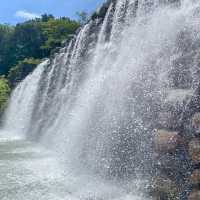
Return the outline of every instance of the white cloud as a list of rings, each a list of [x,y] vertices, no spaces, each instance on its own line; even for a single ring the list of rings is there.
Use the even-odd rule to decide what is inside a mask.
[[[18,17],[28,20],[38,18],[40,17],[40,15],[36,13],[33,13],[22,10],[20,10],[16,12],[15,15],[17,17]]]

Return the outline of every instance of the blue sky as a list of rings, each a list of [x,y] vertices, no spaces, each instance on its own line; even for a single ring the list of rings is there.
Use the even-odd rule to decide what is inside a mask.
[[[86,10],[84,11],[90,12],[94,10],[105,1],[103,0],[2,0],[1,4],[0,5],[0,23],[4,23],[15,24],[35,17],[40,15],[44,13],[52,14],[55,16],[67,16],[71,18],[76,18],[76,12],[79,11]]]

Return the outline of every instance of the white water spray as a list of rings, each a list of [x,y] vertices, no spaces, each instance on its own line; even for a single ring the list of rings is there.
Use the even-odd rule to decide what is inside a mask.
[[[20,134],[25,135],[27,139],[38,141],[58,153],[58,157],[64,160],[66,170],[70,175],[74,174],[81,177],[87,177],[91,176],[95,179],[102,179],[106,181],[113,181],[112,185],[117,185],[116,180],[123,180],[124,189],[129,194],[121,199],[136,198],[132,196],[135,191],[128,192],[133,181],[140,180],[145,176],[149,180],[151,169],[151,161],[152,132],[156,124],[156,118],[161,106],[171,88],[194,90],[196,86],[197,80],[197,68],[196,64],[198,44],[200,40],[200,24],[198,11],[200,6],[199,1],[180,1],[173,3],[169,1],[161,1],[113,0],[109,5],[104,19],[97,19],[89,22],[69,44],[69,46],[61,50],[50,63],[46,62],[39,66],[36,71],[21,83],[13,93],[5,122],[5,129]],[[184,56],[190,54],[190,63],[184,63]],[[98,198],[107,199],[109,197],[102,197],[101,191]],[[87,182],[87,178],[82,178],[81,183]],[[190,79],[185,80],[185,72]],[[174,72],[178,65],[178,73]]]

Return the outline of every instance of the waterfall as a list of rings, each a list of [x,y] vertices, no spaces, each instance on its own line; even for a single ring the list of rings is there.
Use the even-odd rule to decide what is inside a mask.
[[[65,164],[67,170],[80,174],[90,174],[111,180],[125,180],[130,181],[134,179],[150,179],[152,171],[152,134],[156,126],[159,112],[163,101],[165,101],[168,94],[172,89],[186,89],[193,91],[198,85],[198,52],[200,37],[200,5],[199,1],[175,0],[112,0],[104,5],[107,11],[104,17],[100,16],[88,22],[68,44],[51,58],[38,66],[36,70],[23,81],[18,86],[13,92],[5,118],[4,129],[13,132],[33,141],[37,141],[56,152]]]
[[[31,118],[31,114],[33,111],[34,100],[37,93],[37,91],[39,87],[39,81],[45,66],[47,65],[48,61],[44,61],[43,63],[38,66],[36,70],[21,83],[13,92],[10,99],[10,103],[6,112],[4,121],[5,121],[3,129],[7,132],[12,132],[17,135],[18,135],[22,138],[24,138],[25,137],[28,130],[28,127],[31,122],[30,123]],[[21,107],[23,104],[23,108]]]

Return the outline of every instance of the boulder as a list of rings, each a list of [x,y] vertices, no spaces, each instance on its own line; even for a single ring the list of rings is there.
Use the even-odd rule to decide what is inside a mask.
[[[179,194],[179,190],[175,183],[169,179],[165,177],[157,177],[153,180],[152,189],[152,196],[156,197],[156,199],[160,199],[164,197],[165,195],[165,198],[170,199],[177,199],[177,198]]]
[[[158,169],[162,169],[167,173],[169,170],[173,172],[173,174],[176,174],[176,177],[178,175],[177,170],[178,168],[178,172],[180,172],[185,171],[186,165],[186,161],[184,162],[180,159],[179,155],[174,155],[170,153],[165,153],[167,154],[159,154],[161,155],[157,157],[155,161],[155,165]]]
[[[181,136],[175,131],[169,131],[161,129],[156,131],[155,130],[154,142],[156,151],[161,152],[167,152],[174,151],[177,147],[179,144],[183,143],[182,140]]]
[[[188,200],[200,200],[200,190],[194,190],[196,191],[192,191],[188,198]]]
[[[200,183],[200,169],[198,170],[196,170],[192,173],[191,178],[191,184],[195,185]]]
[[[192,118],[192,127],[194,132],[193,135],[197,137],[199,137],[200,135],[200,112],[196,113],[195,113]]]
[[[195,163],[199,163],[200,161],[200,139],[196,139],[198,138],[191,140],[189,144],[189,153],[192,159]]]
[[[200,113],[198,112],[199,113],[195,113],[192,118],[192,126],[196,129],[200,129]]]

